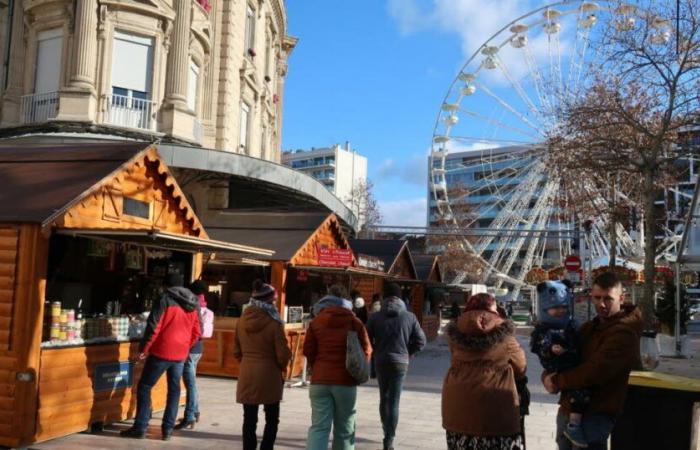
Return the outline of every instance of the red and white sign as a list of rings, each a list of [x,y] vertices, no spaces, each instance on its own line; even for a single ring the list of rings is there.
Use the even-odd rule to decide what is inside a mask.
[[[318,260],[318,265],[325,267],[347,267],[352,265],[353,255],[352,250],[348,249],[340,249],[319,247],[317,248]]]
[[[567,271],[574,272],[580,270],[582,265],[580,257],[576,255],[570,255],[566,257],[564,265],[567,270]]]

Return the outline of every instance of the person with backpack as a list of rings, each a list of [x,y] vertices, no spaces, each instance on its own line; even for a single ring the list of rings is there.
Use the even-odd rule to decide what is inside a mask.
[[[242,430],[244,450],[256,450],[258,441],[256,435],[259,407],[263,405],[265,416],[265,425],[260,450],[273,450],[279,425],[280,404],[283,395],[284,375],[292,355],[288,345],[284,329],[284,323],[280,317],[275,305],[277,295],[274,287],[259,280],[255,280],[251,298],[236,326],[233,349],[234,356],[240,363],[240,370],[237,384],[236,401],[243,405],[244,417]]]
[[[196,373],[197,365],[202,355],[203,349],[203,343],[201,339],[192,347],[185,363],[182,376],[186,391],[186,404],[184,416],[174,428],[175,430],[186,429],[194,429],[196,422],[199,422],[200,415],[199,406],[199,397],[196,382]],[[213,334],[214,313],[208,309],[205,294],[208,290],[206,283],[201,280],[195,280],[189,289],[197,296],[199,304],[199,313],[202,330],[202,338],[211,338]]]
[[[166,406],[162,421],[162,440],[170,440],[175,423],[180,397],[180,385],[185,361],[192,347],[199,339],[202,333],[198,310],[198,298],[189,290],[183,286],[183,276],[172,272],[165,280],[165,291],[150,313],[147,322],[146,330],[139,346],[139,360],[146,360],[138,385],[136,417],[132,427],[120,432],[121,436],[131,438],[144,439],[151,416],[151,391],[163,374],[167,372],[168,389]]]
[[[330,431],[333,427],[333,450],[353,450],[355,441],[355,418],[358,380],[353,377],[347,367],[349,332],[355,332],[364,353],[365,362],[369,361],[372,350],[366,330],[361,321],[352,313],[352,303],[347,300],[347,290],[341,285],[332,285],[328,294],[313,307],[314,319],[310,322],[305,338],[303,352],[312,371],[309,393],[312,411],[312,424],[308,431],[307,450],[327,450]]]
[[[426,337],[415,315],[407,310],[405,302],[400,298],[401,292],[400,286],[395,283],[389,283],[386,287],[385,293],[386,297],[380,311],[370,316],[367,325],[367,329],[370,340],[374,348],[374,360],[380,395],[379,411],[384,433],[383,446],[384,450],[392,449],[398,423],[400,397],[404,380],[407,372],[410,358],[424,348],[426,341]]]

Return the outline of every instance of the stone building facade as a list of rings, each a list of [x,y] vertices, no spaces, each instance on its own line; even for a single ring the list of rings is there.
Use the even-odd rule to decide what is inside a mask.
[[[104,134],[143,136],[183,142],[280,162],[282,104],[288,57],[298,40],[287,35],[286,8],[282,0],[0,0],[0,54],[3,64],[0,80],[0,132],[6,136],[16,129],[18,134],[42,129],[98,132]]]

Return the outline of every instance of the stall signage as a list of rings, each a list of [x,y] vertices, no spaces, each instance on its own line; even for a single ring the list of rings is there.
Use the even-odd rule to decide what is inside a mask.
[[[325,248],[319,246],[317,251],[318,257],[318,265],[325,267],[344,267],[351,266],[353,257],[352,250],[348,249]]]
[[[358,266],[365,268],[381,271],[385,271],[384,261],[377,257],[362,254],[358,254],[357,258],[358,262]]]
[[[96,365],[93,372],[93,389],[95,392],[110,391],[123,388],[131,387],[133,383],[133,369],[132,364],[128,360],[123,362],[107,363]]]

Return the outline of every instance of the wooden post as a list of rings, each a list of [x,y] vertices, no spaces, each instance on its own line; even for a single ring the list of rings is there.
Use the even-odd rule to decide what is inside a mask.
[[[286,294],[287,266],[285,261],[273,261],[271,264],[271,284],[277,291],[278,299],[277,306],[281,316],[284,311],[284,307],[286,303]]]
[[[203,268],[203,255],[201,252],[193,255],[192,264],[191,278],[190,283],[200,278],[202,274]]]

